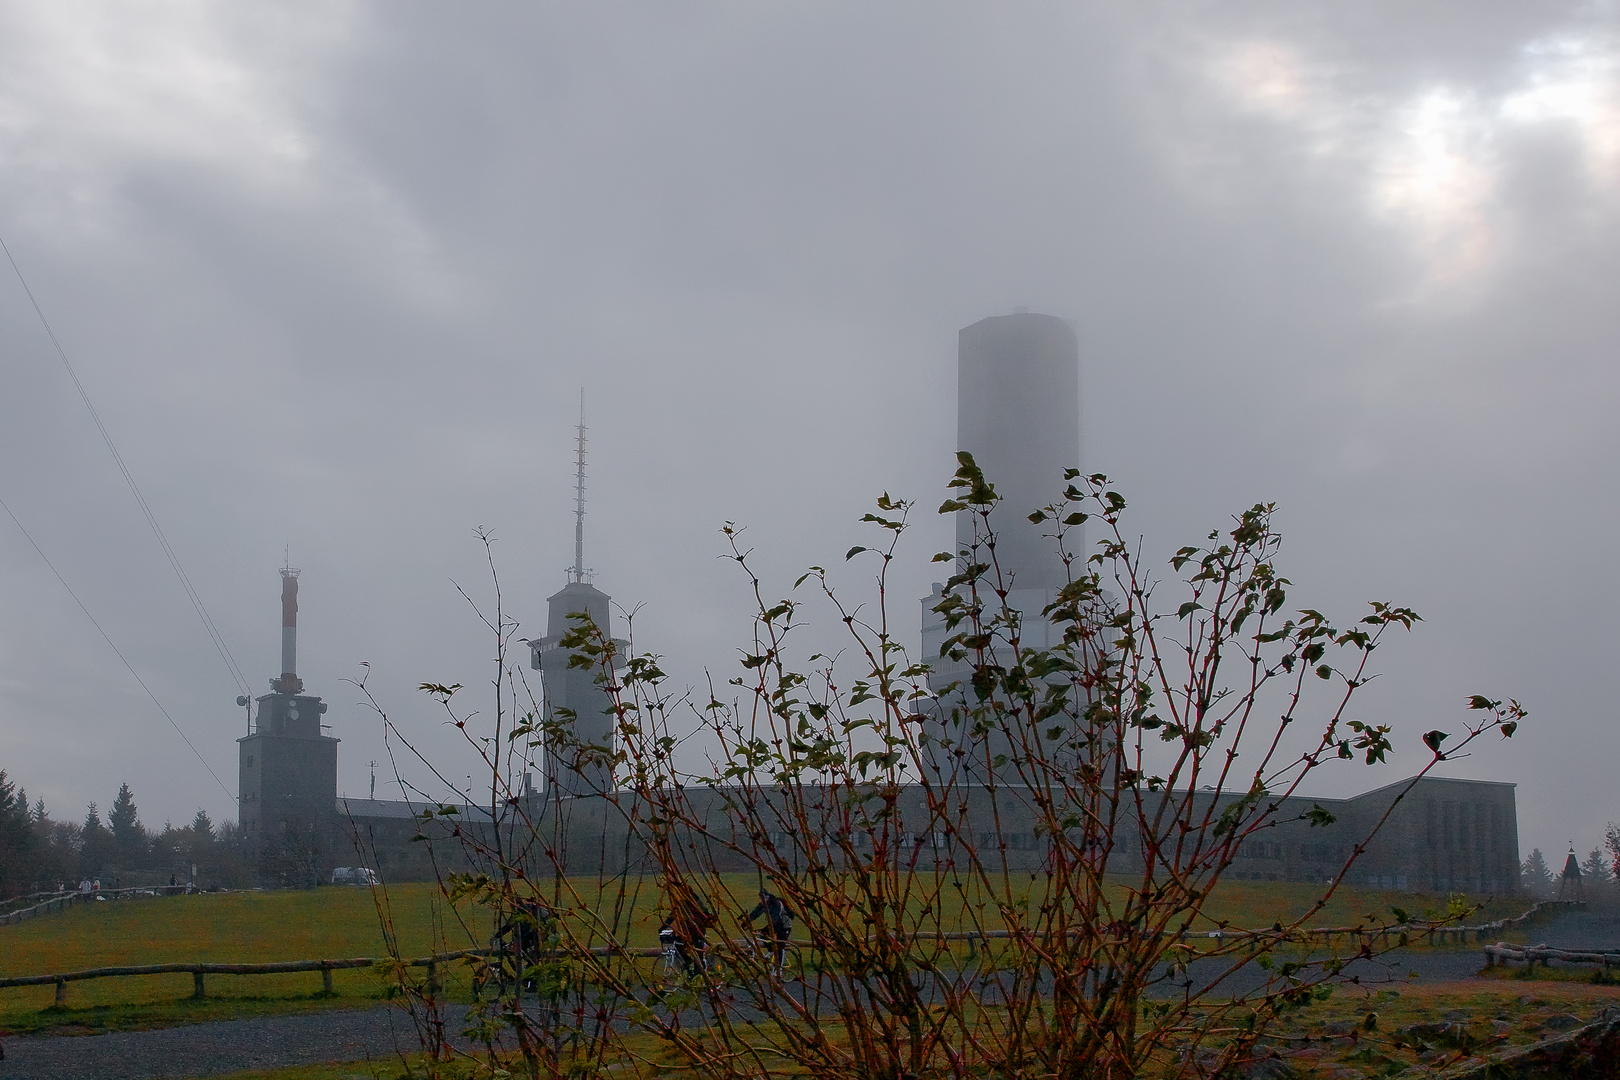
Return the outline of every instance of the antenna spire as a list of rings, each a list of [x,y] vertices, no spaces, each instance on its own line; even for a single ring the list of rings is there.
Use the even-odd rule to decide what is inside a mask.
[[[583,529],[585,510],[586,450],[586,426],[584,420],[584,390],[583,385],[580,389],[580,400],[579,423],[577,427],[575,524],[575,562],[570,574],[570,582],[583,583],[586,579],[586,571],[583,558]]]

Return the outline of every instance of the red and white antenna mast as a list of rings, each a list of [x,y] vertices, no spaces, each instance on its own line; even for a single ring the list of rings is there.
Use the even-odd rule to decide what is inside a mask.
[[[296,674],[296,639],[298,576],[300,571],[287,565],[284,555],[284,565],[280,572],[282,579],[282,651],[281,675],[273,687],[278,693],[295,694],[302,690],[303,684]]]

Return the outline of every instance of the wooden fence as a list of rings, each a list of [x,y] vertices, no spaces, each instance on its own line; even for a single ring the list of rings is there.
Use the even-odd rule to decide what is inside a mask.
[[[1597,964],[1606,969],[1620,965],[1620,951],[1567,950],[1551,948],[1544,945],[1534,946],[1517,946],[1502,942],[1484,947],[1487,969],[1499,963],[1506,965],[1516,962],[1525,963],[1528,968],[1533,968],[1538,962],[1545,966],[1553,961],[1581,964]]]
[[[117,900],[185,894],[194,891],[190,886],[158,886],[105,889],[98,892],[81,892],[77,890],[53,894],[34,894],[49,897],[36,904],[0,915],[0,926],[12,925],[46,914],[65,911],[78,904],[93,903],[99,897],[109,900]]]
[[[0,989],[55,984],[55,1005],[65,1005],[67,983],[95,979],[182,973],[190,973],[193,978],[193,998],[205,997],[205,975],[257,975],[320,971],[323,979],[323,992],[333,993],[332,971],[398,965],[427,968],[427,983],[435,993],[438,986],[438,965],[457,960],[496,955],[502,951],[496,947],[448,952],[426,957],[397,960],[367,957],[340,959],[291,961],[253,964],[231,963],[173,963],[149,965],[108,967],[42,975],[0,978]],[[625,948],[601,946],[590,950],[593,955],[620,955],[655,957],[663,954],[662,948]]]
[[[93,979],[180,973],[193,975],[195,999],[205,996],[205,976],[212,974],[252,975],[321,971],[325,993],[333,992],[332,971],[401,963],[408,967],[427,967],[429,986],[437,986],[437,965],[455,960],[496,954],[499,949],[472,949],[398,961],[370,957],[249,964],[213,963],[181,963],[95,968],[80,971],[0,979],[0,989],[55,984],[55,1004],[66,1004],[66,983]],[[1384,927],[1363,926],[1318,928],[1300,932],[1329,945],[1340,936],[1358,945],[1390,940],[1403,934],[1416,934],[1430,942],[1465,941],[1470,933],[1478,936],[1519,927],[1545,909],[1574,909],[1586,906],[1582,902],[1541,901],[1520,916],[1479,925],[1433,929],[1406,926]],[[1500,942],[1484,949],[1488,968],[1497,961],[1537,963],[1552,960],[1620,966],[1620,952],[1580,952],[1549,949],[1544,946],[1520,947]],[[943,940],[966,940],[972,949],[976,944],[1013,936],[1011,931],[959,931],[923,936]],[[662,956],[663,948],[630,948],[610,945],[591,949],[593,955]],[[1183,939],[1200,936],[1217,939],[1268,936],[1272,931],[1230,930],[1198,935],[1178,935]],[[76,893],[56,899],[73,901],[84,895]],[[121,890],[126,893],[154,893],[159,890]],[[46,904],[25,910],[32,913]]]
[[[94,979],[181,973],[190,973],[193,978],[193,998],[205,997],[205,975],[255,975],[320,971],[323,978],[323,989],[327,994],[333,991],[332,974],[333,970],[367,968],[395,963],[389,959],[363,958],[294,961],[251,964],[229,963],[173,963],[149,965],[107,967],[43,975],[0,978],[0,988],[7,988],[55,984],[55,1005],[65,1005],[67,983]],[[492,954],[497,950],[484,949],[459,951],[397,961],[408,967],[427,967],[429,984],[437,985],[437,966],[454,960]]]

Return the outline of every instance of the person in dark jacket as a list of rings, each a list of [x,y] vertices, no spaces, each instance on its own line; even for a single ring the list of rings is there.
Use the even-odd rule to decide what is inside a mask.
[[[746,920],[751,924],[762,916],[766,919],[766,927],[760,938],[769,943],[772,951],[774,973],[779,976],[783,973],[788,942],[791,937],[793,926],[793,914],[781,898],[762,888],[758,891],[760,902],[748,915]]]
[[[708,968],[708,948],[707,933],[718,923],[718,919],[696,896],[688,895],[673,898],[673,908],[668,923],[673,942],[687,976],[696,977]]]
[[[534,899],[520,899],[515,902],[511,916],[495,933],[493,941],[501,941],[511,935],[515,948],[514,960],[517,977],[524,989],[535,989],[534,979],[527,977],[527,971],[539,962],[542,932],[551,922],[551,911]]]

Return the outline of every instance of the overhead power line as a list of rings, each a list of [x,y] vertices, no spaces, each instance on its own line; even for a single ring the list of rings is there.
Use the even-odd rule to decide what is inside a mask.
[[[236,662],[215,623],[169,542],[67,356],[65,351],[4,239],[0,236],[0,245],[65,369],[140,509],[232,679],[244,695],[250,693],[250,686]]]
[[[5,511],[45,564],[151,700],[221,788],[235,802],[237,798],[224,783],[142,678],[41,548],[4,500],[0,498],[0,505]]]

